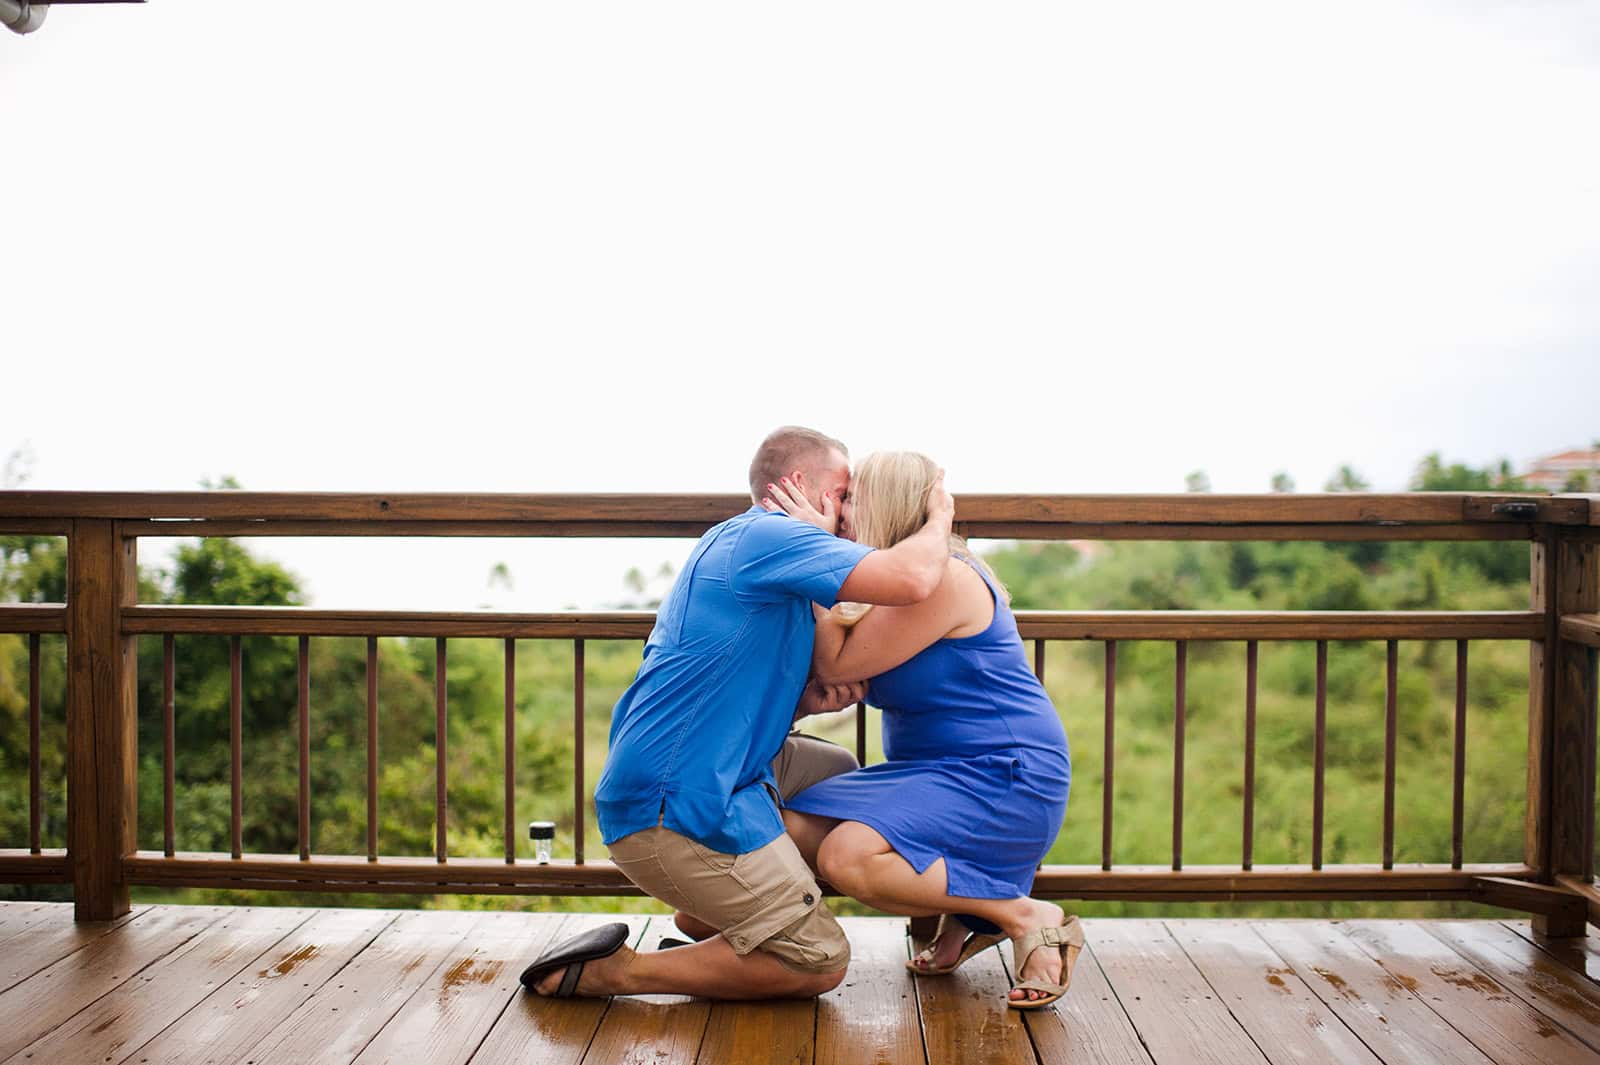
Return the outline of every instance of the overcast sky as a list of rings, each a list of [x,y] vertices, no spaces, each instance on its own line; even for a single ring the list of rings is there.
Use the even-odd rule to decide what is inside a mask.
[[[1222,491],[1263,491],[1279,469],[1313,491],[1343,462],[1393,490],[1428,450],[1466,462],[1526,461],[1600,436],[1600,4],[1576,2],[1413,4],[537,4],[508,0],[425,7],[364,0],[294,5],[155,0],[145,5],[61,6],[27,39],[0,32],[0,161],[9,179],[0,229],[0,453],[31,449],[33,488],[182,489],[227,473],[258,490],[491,491],[738,490],[753,444],[773,425],[798,420],[846,438],[858,455],[883,446],[929,450],[959,491],[1174,491],[1198,468]],[[647,564],[681,554],[681,544],[573,548],[558,565],[529,545],[271,545],[328,605],[541,607],[615,597],[623,556]],[[482,575],[501,558],[514,570],[515,592],[485,590]]]

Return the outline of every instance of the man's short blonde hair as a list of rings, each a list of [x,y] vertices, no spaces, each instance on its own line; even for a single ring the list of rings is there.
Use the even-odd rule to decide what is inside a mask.
[[[811,429],[798,426],[783,426],[769,433],[757,450],[749,468],[749,483],[752,499],[758,501],[766,494],[766,486],[797,469],[810,467],[825,461],[831,452],[836,450],[848,459],[849,451],[841,441]]]

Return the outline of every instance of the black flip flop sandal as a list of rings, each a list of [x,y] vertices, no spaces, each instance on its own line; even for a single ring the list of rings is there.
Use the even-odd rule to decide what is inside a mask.
[[[566,971],[557,989],[551,997],[564,998],[573,996],[580,980],[585,963],[614,955],[630,938],[629,926],[622,923],[610,923],[581,934],[548,951],[523,971],[519,979],[527,991],[534,993],[541,978],[557,969],[565,967]]]

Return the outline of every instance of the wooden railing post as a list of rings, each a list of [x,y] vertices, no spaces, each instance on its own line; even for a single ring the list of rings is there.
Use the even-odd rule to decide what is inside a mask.
[[[137,727],[135,638],[121,635],[121,609],[137,600],[136,539],[122,537],[116,521],[98,519],[75,519],[69,543],[67,608],[69,655],[67,686],[68,761],[68,843],[77,920],[108,920],[127,913],[131,904],[121,861],[136,850],[136,779]]]
[[[1563,528],[1552,526],[1544,539],[1534,545],[1532,573],[1533,608],[1546,613],[1545,637],[1530,644],[1529,788],[1526,833],[1527,863],[1537,868],[1546,882],[1563,875],[1592,880],[1593,852],[1595,711],[1593,658],[1585,648],[1561,640],[1558,620],[1565,614],[1594,612],[1600,608],[1600,544],[1565,533]],[[1585,935],[1586,923],[1575,915],[1562,918],[1534,916],[1536,929],[1551,936]]]

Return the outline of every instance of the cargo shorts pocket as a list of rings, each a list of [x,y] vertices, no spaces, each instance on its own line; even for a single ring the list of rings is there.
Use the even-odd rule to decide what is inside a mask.
[[[732,874],[759,902],[747,916],[723,929],[724,937],[740,956],[759,949],[777,956],[788,968],[805,972],[836,972],[848,964],[849,946],[842,930],[821,897],[820,890],[786,836],[765,847],[736,858]]]

